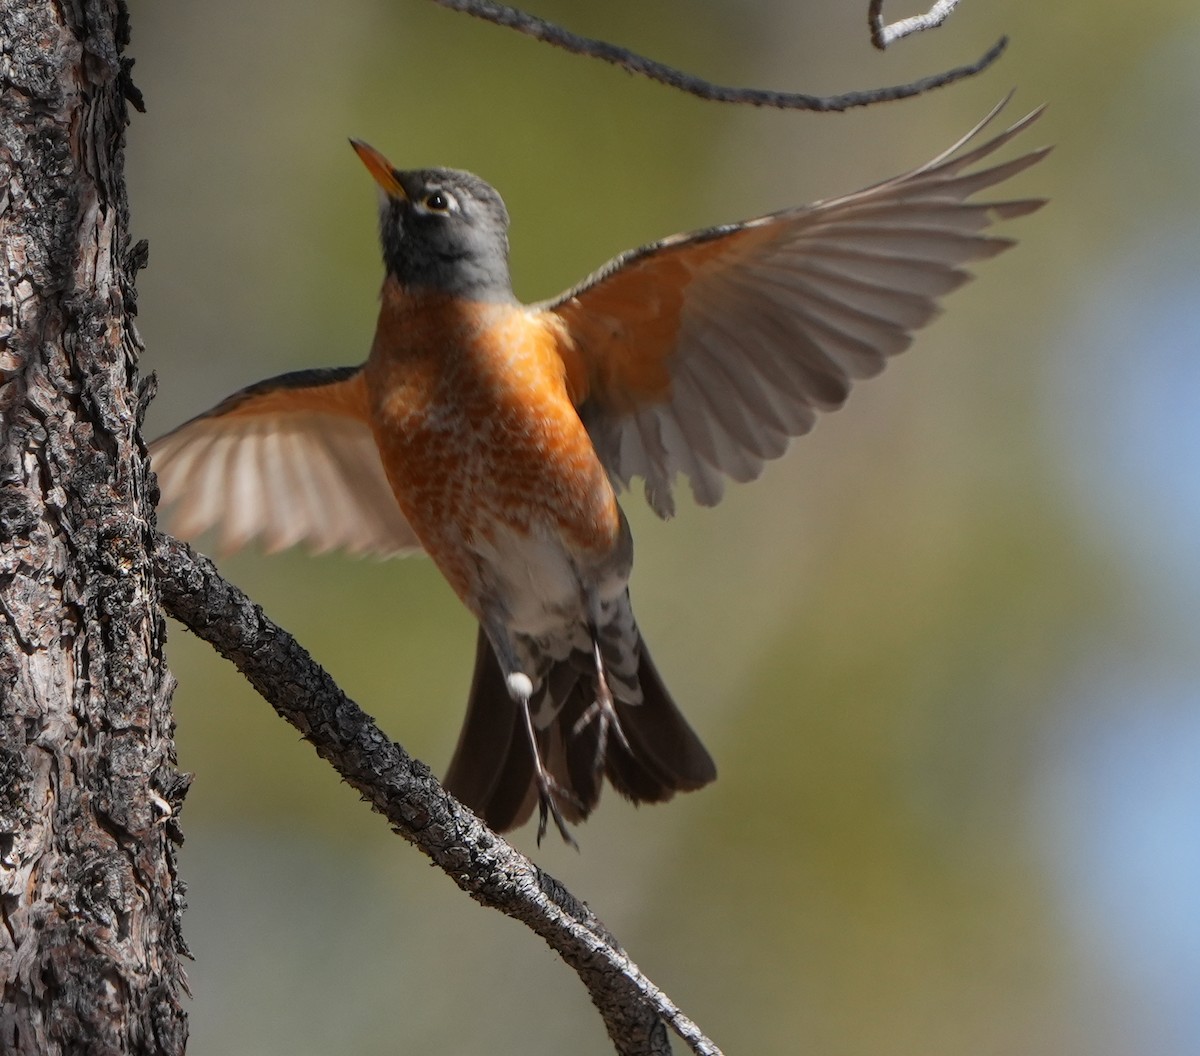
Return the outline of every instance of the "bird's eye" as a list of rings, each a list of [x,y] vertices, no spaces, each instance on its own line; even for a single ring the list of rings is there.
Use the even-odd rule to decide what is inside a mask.
[[[423,199],[422,204],[427,211],[437,213],[448,213],[454,208],[456,204],[452,196],[442,191],[434,191],[427,194]]]

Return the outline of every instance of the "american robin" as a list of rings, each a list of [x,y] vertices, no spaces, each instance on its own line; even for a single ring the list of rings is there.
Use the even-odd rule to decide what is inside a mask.
[[[669,696],[643,642],[629,603],[632,539],[616,495],[640,476],[651,508],[664,519],[674,512],[673,480],[683,474],[700,505],[716,504],[727,477],[746,482],[847,397],[852,380],[876,375],[937,312],[937,299],[968,280],[963,264],[998,254],[1013,243],[981,233],[994,221],[1033,213],[1042,200],[968,201],[1038,162],[1046,149],[969,172],[1038,117],[1037,110],[983,144],[965,150],[1004,103],[952,148],[919,169],[847,196],[670,238],[624,253],[560,297],[528,306],[513,297],[508,266],[508,213],[497,191],[476,176],[451,169],[398,170],[365,142],[352,145],[381,190],[380,226],[385,272],[376,337],[362,366],[293,372],[248,387],[157,441],[150,449],[165,503],[178,503],[174,527],[191,537],[217,525],[227,550],[261,537],[269,551],[297,544],[387,555],[424,548],[480,624],[467,715],[444,785],[499,832],[520,825],[539,804],[539,841],[550,816],[562,834],[596,807],[603,778],[634,802],[657,802],[715,779],[713,760]]]

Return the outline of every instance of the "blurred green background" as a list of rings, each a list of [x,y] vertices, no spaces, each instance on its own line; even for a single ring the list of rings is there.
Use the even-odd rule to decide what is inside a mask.
[[[1198,9],[1180,0],[1101,6],[967,2],[946,27],[878,54],[869,47],[864,0],[634,0],[538,2],[535,12],[723,82],[825,93],[899,82],[973,59],[1004,32],[1013,46],[993,72],[923,99],[840,115],[767,112],[709,105],[416,0],[132,2],[134,74],[149,107],[130,127],[128,160],[134,236],[150,238],[151,266],[138,281],[146,367],[161,379],[146,431],[155,436],[245,384],[292,368],[360,362],[372,337],[379,276],[374,188],[345,139],[363,136],[401,166],[452,165],[480,172],[510,205],[515,288],[527,300],[553,295],[620,250],[668,234],[848,191],[922,162],[957,138],[1014,84],[1011,118],[1046,100],[1051,108],[1022,145],[1058,144],[1012,191],[1053,197],[1050,208],[1006,228],[1022,245],[989,263],[907,355],[751,485],[732,488],[722,507],[657,522],[635,494],[626,502],[638,544],[634,602],[662,672],[718,759],[720,781],[666,806],[636,811],[612,795],[579,833],[581,853],[521,830],[515,841],[592,905],[651,976],[729,1053],[1190,1055],[1200,1051],[1200,694],[1196,650],[1200,333]],[[372,814],[212,650],[172,626],[180,763],[197,775],[184,812],[193,1054],[602,1053],[612,1051],[576,977],[523,928],[473,904]],[[390,734],[440,771],[453,748],[470,674],[474,628],[430,564],[250,554],[221,561],[223,569],[298,637]]]

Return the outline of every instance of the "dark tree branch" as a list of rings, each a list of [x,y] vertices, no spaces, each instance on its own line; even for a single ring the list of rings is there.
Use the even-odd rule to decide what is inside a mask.
[[[165,610],[233,662],[257,690],[405,839],[417,846],[477,901],[520,921],[541,936],[578,973],[602,1017],[618,1052],[626,1056],[658,1056],[671,1052],[663,1020],[700,1056],[720,1056],[720,1050],[641,972],[599,920],[563,886],[494,833],[443,789],[429,768],[391,741],[287,632],[274,625],[246,595],[223,579],[212,563],[175,539],[160,535],[154,561]]]
[[[433,0],[443,7],[501,25],[579,55],[598,59],[706,100],[773,108],[818,111],[841,111],[919,95],[980,73],[997,60],[1007,45],[1007,38],[1002,38],[977,61],[908,83],[829,96],[721,86],[610,43],[574,34],[555,24],[493,0]],[[871,0],[869,15],[873,42],[879,48],[916,31],[942,24],[959,0],[939,0],[928,15],[914,17],[884,28],[881,19],[882,0]]]

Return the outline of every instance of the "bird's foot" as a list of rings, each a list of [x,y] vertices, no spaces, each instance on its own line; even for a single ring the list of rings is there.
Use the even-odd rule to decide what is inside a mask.
[[[548,827],[548,820],[552,818],[562,840],[578,850],[578,845],[568,828],[559,805],[559,800],[570,803],[582,812],[584,807],[569,790],[563,786],[552,776],[543,763],[532,719],[530,704],[533,688],[532,680],[524,673],[514,672],[507,675],[506,680],[510,694],[516,701],[521,712],[533,759],[534,779],[537,787],[539,803],[539,821],[537,835],[537,842],[539,847]]]
[[[565,788],[550,775],[542,766],[539,758],[535,760],[535,780],[538,788],[539,806],[539,820],[537,834],[537,842],[539,846],[548,829],[548,819],[553,819],[555,826],[564,842],[578,850],[578,845],[566,823],[558,803],[560,797],[572,803],[582,810],[582,806],[569,790]]]
[[[607,750],[607,744],[610,731],[614,732],[617,739],[628,752],[633,753],[620,721],[615,706],[614,698],[607,680],[598,644],[593,641],[593,655],[596,669],[597,689],[596,699],[582,714],[574,725],[572,732],[576,736],[593,721],[598,722],[598,733],[596,755],[594,766],[597,772],[603,768]]]

